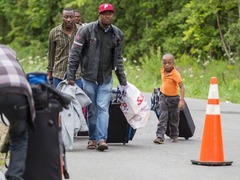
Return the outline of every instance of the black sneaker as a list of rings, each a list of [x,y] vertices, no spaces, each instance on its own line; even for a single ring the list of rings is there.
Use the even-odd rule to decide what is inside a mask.
[[[155,139],[154,142],[156,144],[163,144],[164,142],[165,141],[161,138],[159,137]]]

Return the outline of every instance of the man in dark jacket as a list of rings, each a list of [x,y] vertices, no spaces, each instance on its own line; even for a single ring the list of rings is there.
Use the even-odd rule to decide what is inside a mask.
[[[112,4],[100,4],[98,14],[99,18],[98,21],[89,23],[78,30],[70,54],[68,63],[67,80],[71,86],[75,83],[75,76],[79,63],[81,67],[81,75],[83,83],[83,89],[90,98],[92,102],[88,107],[88,111],[87,116],[89,128],[89,140],[87,148],[90,149],[95,149],[103,151],[109,148],[106,143],[107,137],[107,133],[109,118],[109,105],[113,83],[112,76],[112,70],[115,70],[115,72],[119,81],[120,85],[124,86],[128,85],[124,71],[122,54],[123,40],[124,39],[122,31],[112,24],[114,9]]]
[[[32,91],[21,66],[16,58],[16,54],[13,50],[9,48],[4,45],[0,45],[0,114],[4,114],[10,124],[9,128],[10,142],[10,158],[9,167],[5,175],[7,180],[23,180],[23,176],[25,169],[25,162],[27,154],[27,146],[28,140],[27,127],[27,123],[33,130],[33,122],[35,118],[35,113],[34,102],[32,96]]]

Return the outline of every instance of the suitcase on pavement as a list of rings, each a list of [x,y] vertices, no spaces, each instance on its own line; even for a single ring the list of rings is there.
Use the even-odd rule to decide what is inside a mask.
[[[115,96],[111,102],[110,104],[109,111],[109,117],[108,136],[107,143],[122,143],[125,145],[130,140],[132,140],[136,132],[136,129],[134,129],[130,126],[120,108],[121,103],[117,100],[118,98],[118,92],[114,90],[113,92],[113,96]]]
[[[180,115],[179,128],[179,137],[184,137],[186,140],[193,136],[195,131],[195,125],[189,110],[187,103],[185,101],[185,105],[184,109],[180,111]],[[169,125],[166,132],[167,137],[168,136],[170,136],[169,127]]]
[[[88,131],[79,131],[77,134],[77,136],[88,136],[88,134],[89,136]],[[86,120],[87,123],[87,107],[83,107],[85,108],[82,108],[83,114]]]
[[[43,109],[36,111],[36,115],[35,124],[36,127],[35,132],[29,131],[28,149],[27,153],[26,166],[24,177],[25,180],[44,180],[42,179],[51,180],[62,180],[62,164],[63,164],[61,155],[59,135],[60,131],[59,122],[59,113],[61,109],[61,106],[57,100],[50,100],[49,106]]]

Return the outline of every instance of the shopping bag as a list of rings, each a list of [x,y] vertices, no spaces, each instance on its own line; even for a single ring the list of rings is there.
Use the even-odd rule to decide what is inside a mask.
[[[123,94],[122,94],[121,98],[124,103],[122,105],[122,109],[123,111],[127,111],[126,116],[127,114],[128,118],[129,120],[134,115],[141,110],[142,104],[144,100],[144,96],[139,89],[135,87],[135,86],[128,82],[127,88],[124,90],[127,91]]]
[[[136,87],[130,83],[128,81],[128,85],[126,89],[125,90],[126,92],[121,96],[120,101],[121,103],[120,108],[122,111],[129,124],[135,129],[141,128],[145,126],[148,121],[150,117],[150,109],[144,96],[142,92]]]
[[[150,109],[148,105],[144,105],[146,106],[143,106],[139,112],[135,114],[132,118],[128,120],[128,123],[134,128],[132,129],[137,129],[142,128],[146,125],[150,118]]]

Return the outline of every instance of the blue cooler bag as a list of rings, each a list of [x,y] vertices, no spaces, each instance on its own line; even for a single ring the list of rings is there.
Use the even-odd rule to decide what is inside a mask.
[[[31,72],[27,74],[27,78],[30,84],[42,84],[46,83],[49,84],[49,81],[47,77],[47,73],[41,72]]]

